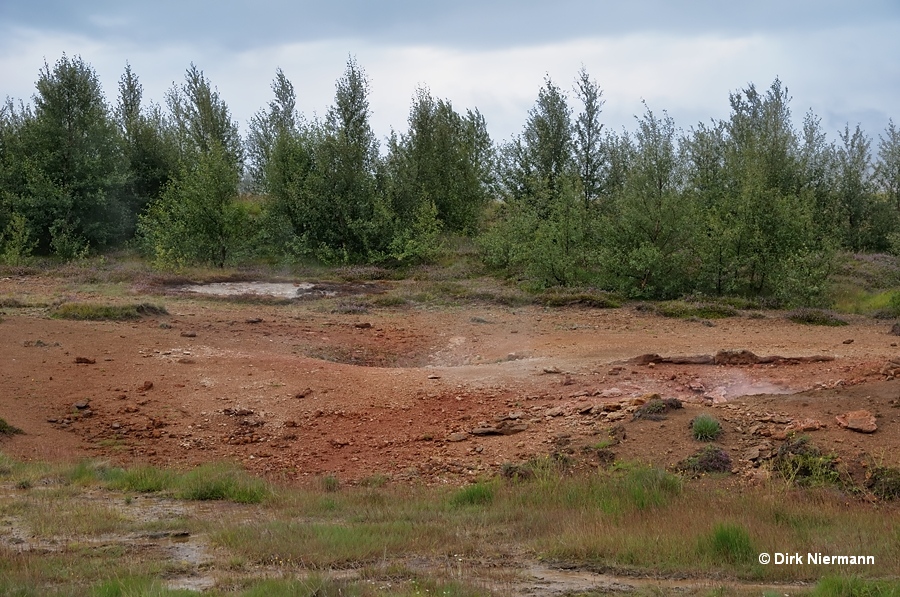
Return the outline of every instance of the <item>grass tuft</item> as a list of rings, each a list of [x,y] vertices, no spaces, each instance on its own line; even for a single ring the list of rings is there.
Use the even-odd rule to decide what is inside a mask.
[[[713,529],[709,535],[701,538],[700,551],[706,551],[717,562],[726,562],[733,566],[752,565],[756,560],[757,552],[753,545],[748,531],[741,525],[729,523],[718,523]]]
[[[773,469],[790,482],[807,486],[842,485],[841,475],[837,468],[837,456],[823,454],[820,449],[810,443],[807,437],[792,438],[781,445],[773,461]]]
[[[253,477],[238,467],[226,464],[204,464],[180,477],[177,483],[177,498],[189,500],[225,500],[245,504],[259,503],[271,495],[271,490],[264,481]]]
[[[696,440],[706,442],[714,441],[720,437],[723,432],[720,422],[713,416],[704,413],[697,416],[690,423],[692,435]]]
[[[682,402],[676,398],[661,398],[657,397],[651,399],[635,411],[633,418],[635,420],[643,419],[656,421],[665,420],[667,411],[684,408]]]
[[[166,308],[147,303],[143,303],[131,305],[104,305],[92,303],[64,303],[52,311],[52,317],[64,319],[99,321],[105,320],[116,321],[122,321],[138,319],[145,316],[162,315],[167,314]]]
[[[450,504],[455,507],[472,506],[482,506],[490,504],[493,500],[495,496],[495,488],[491,485],[484,483],[475,483],[464,488],[453,494],[450,499]]]
[[[877,497],[884,500],[892,500],[900,498],[900,469],[882,466],[877,466],[868,473],[866,485],[872,492]]]

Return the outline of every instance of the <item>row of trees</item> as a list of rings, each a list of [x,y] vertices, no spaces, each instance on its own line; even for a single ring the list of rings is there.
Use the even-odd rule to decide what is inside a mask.
[[[445,232],[475,237],[487,264],[539,286],[591,284],[636,296],[665,297],[688,293],[776,295],[806,303],[820,299],[836,250],[875,251],[900,250],[900,133],[891,121],[873,154],[872,141],[858,128],[845,127],[837,142],[829,142],[814,114],[806,114],[801,131],[793,126],[788,91],[778,79],[763,93],[752,85],[730,95],[731,116],[681,132],[665,112],[660,115],[647,108],[631,132],[604,129],[602,90],[583,68],[569,94],[547,77],[521,134],[500,145],[491,142],[483,116],[476,109],[461,113],[423,88],[415,92],[405,133],[392,133],[382,150],[369,124],[369,83],[363,70],[351,57],[324,118],[308,120],[297,111],[295,88],[279,69],[272,84],[273,99],[251,119],[243,139],[225,101],[201,71],[191,64],[183,82],[167,91],[163,105],[145,102],[138,77],[126,66],[115,105],[108,105],[94,70],[81,59],[64,56],[53,66],[43,65],[31,104],[7,100],[0,113],[0,250],[6,263],[21,262],[33,254],[53,254],[68,259],[132,242],[162,267],[206,263],[220,266],[253,258],[285,259],[312,258],[327,262],[403,263],[435,258]]]

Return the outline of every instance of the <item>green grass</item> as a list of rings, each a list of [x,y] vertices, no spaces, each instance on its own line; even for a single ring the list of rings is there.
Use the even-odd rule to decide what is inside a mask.
[[[717,523],[708,535],[701,536],[698,551],[709,556],[714,562],[724,562],[732,566],[751,567],[757,563],[758,552],[752,542],[749,531],[739,524],[729,523]]]
[[[665,301],[656,304],[654,310],[658,314],[665,317],[683,318],[720,319],[738,316],[739,312],[736,308],[730,305],[719,302],[696,302],[674,301]]]
[[[176,483],[176,496],[181,499],[192,500],[225,500],[237,503],[250,504],[259,503],[271,495],[271,491],[267,483],[260,479],[251,476],[238,467],[226,464],[215,463],[202,465],[180,476]]]
[[[838,458],[831,454],[825,454],[817,447],[810,443],[809,438],[803,437],[790,439],[780,446],[772,462],[773,470],[789,482],[809,486],[844,486],[844,480],[838,466]]]
[[[489,504],[494,498],[495,490],[492,485],[485,483],[478,483],[462,488],[451,496],[450,503],[454,507],[469,506],[483,506]]]
[[[696,440],[706,442],[714,441],[720,437],[723,432],[720,422],[713,416],[704,413],[697,416],[691,422],[691,433]]]
[[[847,577],[830,576],[820,580],[812,592],[811,597],[900,597],[900,582],[896,581],[871,580],[853,576]]]
[[[146,303],[127,305],[107,305],[91,303],[73,303],[61,304],[50,312],[53,317],[64,319],[99,321],[107,320],[114,321],[122,321],[138,319],[147,316],[167,314],[166,308]]]

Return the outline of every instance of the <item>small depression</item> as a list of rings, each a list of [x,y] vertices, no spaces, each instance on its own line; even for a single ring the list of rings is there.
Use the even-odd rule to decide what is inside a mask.
[[[188,285],[178,288],[179,291],[216,296],[230,296],[253,295],[290,299],[299,298],[310,298],[335,296],[340,292],[332,285],[325,285],[306,282],[290,283],[250,282],[221,282],[217,283]]]

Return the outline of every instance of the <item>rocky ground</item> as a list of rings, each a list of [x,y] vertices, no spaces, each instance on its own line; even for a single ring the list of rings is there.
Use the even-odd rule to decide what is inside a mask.
[[[166,306],[168,313],[128,322],[54,320],[45,306],[5,308],[0,325],[0,417],[25,432],[0,439],[0,449],[16,458],[52,460],[94,457],[120,462],[184,466],[213,460],[232,460],[270,478],[301,483],[330,474],[347,483],[378,475],[402,482],[456,483],[497,473],[533,458],[555,453],[589,464],[611,459],[640,460],[674,468],[701,445],[690,436],[689,423],[700,412],[720,419],[725,429],[718,443],[730,454],[734,473],[751,482],[769,474],[765,463],[787,438],[803,434],[825,451],[836,453],[854,479],[863,480],[869,466],[900,466],[900,354],[890,324],[858,316],[846,328],[792,324],[778,312],[755,312],[713,322],[664,318],[627,307],[615,309],[508,307],[487,304],[372,307],[369,298],[388,292],[404,282],[321,286],[299,286],[306,298],[283,304],[232,302],[178,288],[127,289],[117,297],[98,287],[74,287],[64,280],[29,275],[0,280],[0,295],[33,306],[60,299],[112,303],[148,301]],[[650,418],[634,416],[654,396],[678,399],[684,406]]]

